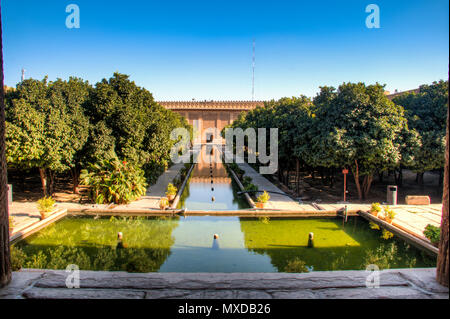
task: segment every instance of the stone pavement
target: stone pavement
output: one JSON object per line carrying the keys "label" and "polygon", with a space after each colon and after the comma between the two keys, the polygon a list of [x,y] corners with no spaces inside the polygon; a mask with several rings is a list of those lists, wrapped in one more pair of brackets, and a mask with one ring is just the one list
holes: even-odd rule
{"label": "stone pavement", "polygon": [[131,203],[127,205],[121,205],[126,209],[159,209],[159,203],[161,198],[166,196],[167,185],[173,181],[180,172],[180,170],[184,167],[184,163],[179,163],[172,166],[158,178],[157,182],[153,185],[149,187],[147,191],[145,196],[142,196],[140,200]]}
{"label": "stone pavement", "polygon": [[423,299],[449,299],[448,289],[436,283],[435,278],[436,268],[424,269],[397,269],[380,271],[380,288],[367,288],[366,283],[368,271],[335,271],[306,273],[302,274],[272,273],[151,273],[142,274],[119,272],[80,271],[80,289],[68,289],[65,282],[68,274],[62,270],[24,270],[13,273],[13,278],[10,285],[0,290],[0,298],[9,299],[25,298],[38,299],[174,299],[189,299],[193,298],[206,299],[367,299],[394,298]]}
{"label": "stone pavement", "polygon": [[[300,211],[313,211],[317,210],[314,206],[306,204],[300,204],[292,199],[287,195],[283,195],[279,194],[269,193],[270,197],[269,202],[265,204],[265,209],[291,210]],[[285,193],[268,180],[265,178],[249,165],[246,163],[236,163],[240,168],[245,171],[244,176],[248,176],[252,179],[252,183],[257,186],[259,190],[264,191],[281,193]]]}
{"label": "stone pavement", "polygon": [[28,227],[28,226],[40,221],[40,214],[38,210],[36,202],[13,202],[9,207],[9,213],[14,219],[14,227],[13,227],[15,231]]}
{"label": "stone pavement", "polygon": [[[183,162],[172,166],[162,174],[159,177],[156,183],[148,188],[145,196],[142,196],[140,200],[131,203],[127,205],[95,204],[82,204],[70,202],[58,202],[56,206],[58,208],[68,209],[68,211],[80,211],[84,209],[100,209],[98,210],[110,209],[111,211],[118,210],[149,209],[155,209],[159,210],[159,204],[160,198],[164,196],[168,185],[177,176],[184,165]],[[10,215],[14,217],[15,227],[22,227],[39,221],[40,217],[36,202],[14,202],[9,207]]]}
{"label": "stone pavement", "polygon": [[441,224],[442,212],[442,204],[433,204],[429,205],[403,205],[389,206],[396,214],[396,215],[393,221],[393,225],[406,231],[409,233],[428,241],[429,240],[424,237],[423,232],[428,224],[431,224],[439,228]]}

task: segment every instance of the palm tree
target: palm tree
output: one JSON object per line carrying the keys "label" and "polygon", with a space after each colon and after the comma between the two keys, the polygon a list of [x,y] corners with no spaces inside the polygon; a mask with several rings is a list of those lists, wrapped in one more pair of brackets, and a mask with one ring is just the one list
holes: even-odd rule
{"label": "palm tree", "polygon": [[4,93],[3,55],[2,36],[1,3],[0,6],[0,58],[1,72],[0,76],[1,80],[0,103],[0,287],[6,286],[11,280],[11,266],[10,257],[9,234],[9,220],[7,196],[7,171],[5,149],[5,116]]}
{"label": "palm tree", "polygon": [[444,179],[443,200],[442,202],[443,206],[443,210],[441,226],[441,236],[440,240],[438,260],[437,265],[437,281],[441,284],[447,287],[449,286],[449,144],[450,108],[448,107],[447,121],[446,142],[446,155]]}

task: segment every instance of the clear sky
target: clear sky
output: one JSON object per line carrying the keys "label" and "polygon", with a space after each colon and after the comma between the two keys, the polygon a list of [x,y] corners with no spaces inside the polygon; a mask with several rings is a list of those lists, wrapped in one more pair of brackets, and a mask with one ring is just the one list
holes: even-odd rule
{"label": "clear sky", "polygon": [[[151,91],[157,100],[210,100],[250,100],[252,77],[252,38],[256,42],[255,98],[260,100],[301,95],[314,96],[322,85],[337,86],[345,81],[386,84],[386,89],[391,91],[412,89],[439,79],[447,79],[449,52],[449,5],[447,0],[407,0],[284,1],[242,0],[173,1],[52,0],[2,0],[5,85],[14,86],[20,81],[21,69],[26,68],[26,77],[41,79],[47,74],[50,80],[78,76],[95,83],[103,78],[108,78],[116,71],[130,75],[132,80]],[[72,3],[80,7],[80,29],[66,29],[66,6]],[[373,3],[380,7],[380,29],[366,28],[366,6]]]}

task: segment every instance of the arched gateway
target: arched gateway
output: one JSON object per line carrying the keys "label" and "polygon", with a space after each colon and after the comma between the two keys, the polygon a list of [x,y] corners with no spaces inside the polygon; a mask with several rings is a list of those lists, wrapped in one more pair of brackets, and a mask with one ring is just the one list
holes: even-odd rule
{"label": "arched gateway", "polygon": [[241,112],[251,110],[259,106],[263,106],[265,101],[172,101],[174,102],[165,101],[157,102],[166,108],[176,112],[185,117],[198,133],[201,133],[194,142],[200,142],[204,143],[213,141],[212,132],[216,127],[219,133],[225,126],[231,124],[238,116]]}

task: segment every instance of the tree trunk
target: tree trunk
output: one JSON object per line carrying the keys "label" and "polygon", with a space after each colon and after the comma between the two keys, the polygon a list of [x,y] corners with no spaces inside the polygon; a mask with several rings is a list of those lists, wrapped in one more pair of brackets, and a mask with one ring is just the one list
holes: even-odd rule
{"label": "tree trunk", "polygon": [[76,166],[71,169],[73,185],[73,192],[74,194],[78,194],[79,179],[80,175],[80,171],[78,167]]}
{"label": "tree trunk", "polygon": [[333,188],[334,187],[335,177],[335,170],[336,169],[332,168],[330,170],[330,188]]}
{"label": "tree trunk", "polygon": [[383,183],[383,178],[384,172],[382,171],[383,172],[379,172],[378,175],[379,179],[379,183]]}
{"label": "tree trunk", "polygon": [[47,196],[48,192],[47,179],[46,169],[44,168],[39,168],[39,171],[41,182],[43,193],[44,196]]}
{"label": "tree trunk", "polygon": [[397,170],[398,169],[394,169],[394,176],[395,184],[399,186],[402,186],[402,180],[403,176],[402,172],[402,168],[401,167]]}
{"label": "tree trunk", "polygon": [[449,132],[450,110],[448,107],[447,112],[446,148],[444,180],[443,195],[443,210],[441,224],[441,234],[439,248],[439,252],[437,264],[437,274],[436,278],[439,283],[447,287],[449,286],[449,177]]}
{"label": "tree trunk", "polygon": [[417,175],[416,180],[419,185],[422,186],[424,185],[424,172],[420,172],[422,173],[417,173]]}
{"label": "tree trunk", "polygon": [[6,161],[5,122],[4,88],[3,60],[2,35],[1,5],[0,3],[0,58],[1,72],[0,76],[1,80],[0,103],[0,288],[10,284],[12,273],[11,268],[9,237],[9,217],[7,193],[7,166]]}
{"label": "tree trunk", "polygon": [[55,176],[55,172],[49,169],[47,171],[48,181],[48,185],[47,192],[49,196],[53,196],[54,192]]}
{"label": "tree trunk", "polygon": [[299,177],[300,173],[300,162],[298,158],[296,158],[296,193],[298,197],[299,195],[299,189],[300,175]]}
{"label": "tree trunk", "polygon": [[356,159],[355,162],[356,165],[354,169],[352,167],[352,171],[354,178],[358,194],[359,201],[360,200],[362,200],[363,196],[362,190],[361,187],[359,180],[359,169],[358,164]]}
{"label": "tree trunk", "polygon": [[365,199],[367,198],[370,191],[371,186],[373,178],[373,175],[369,174],[371,175],[368,175],[364,176],[363,183],[362,191],[362,195],[363,199]]}

